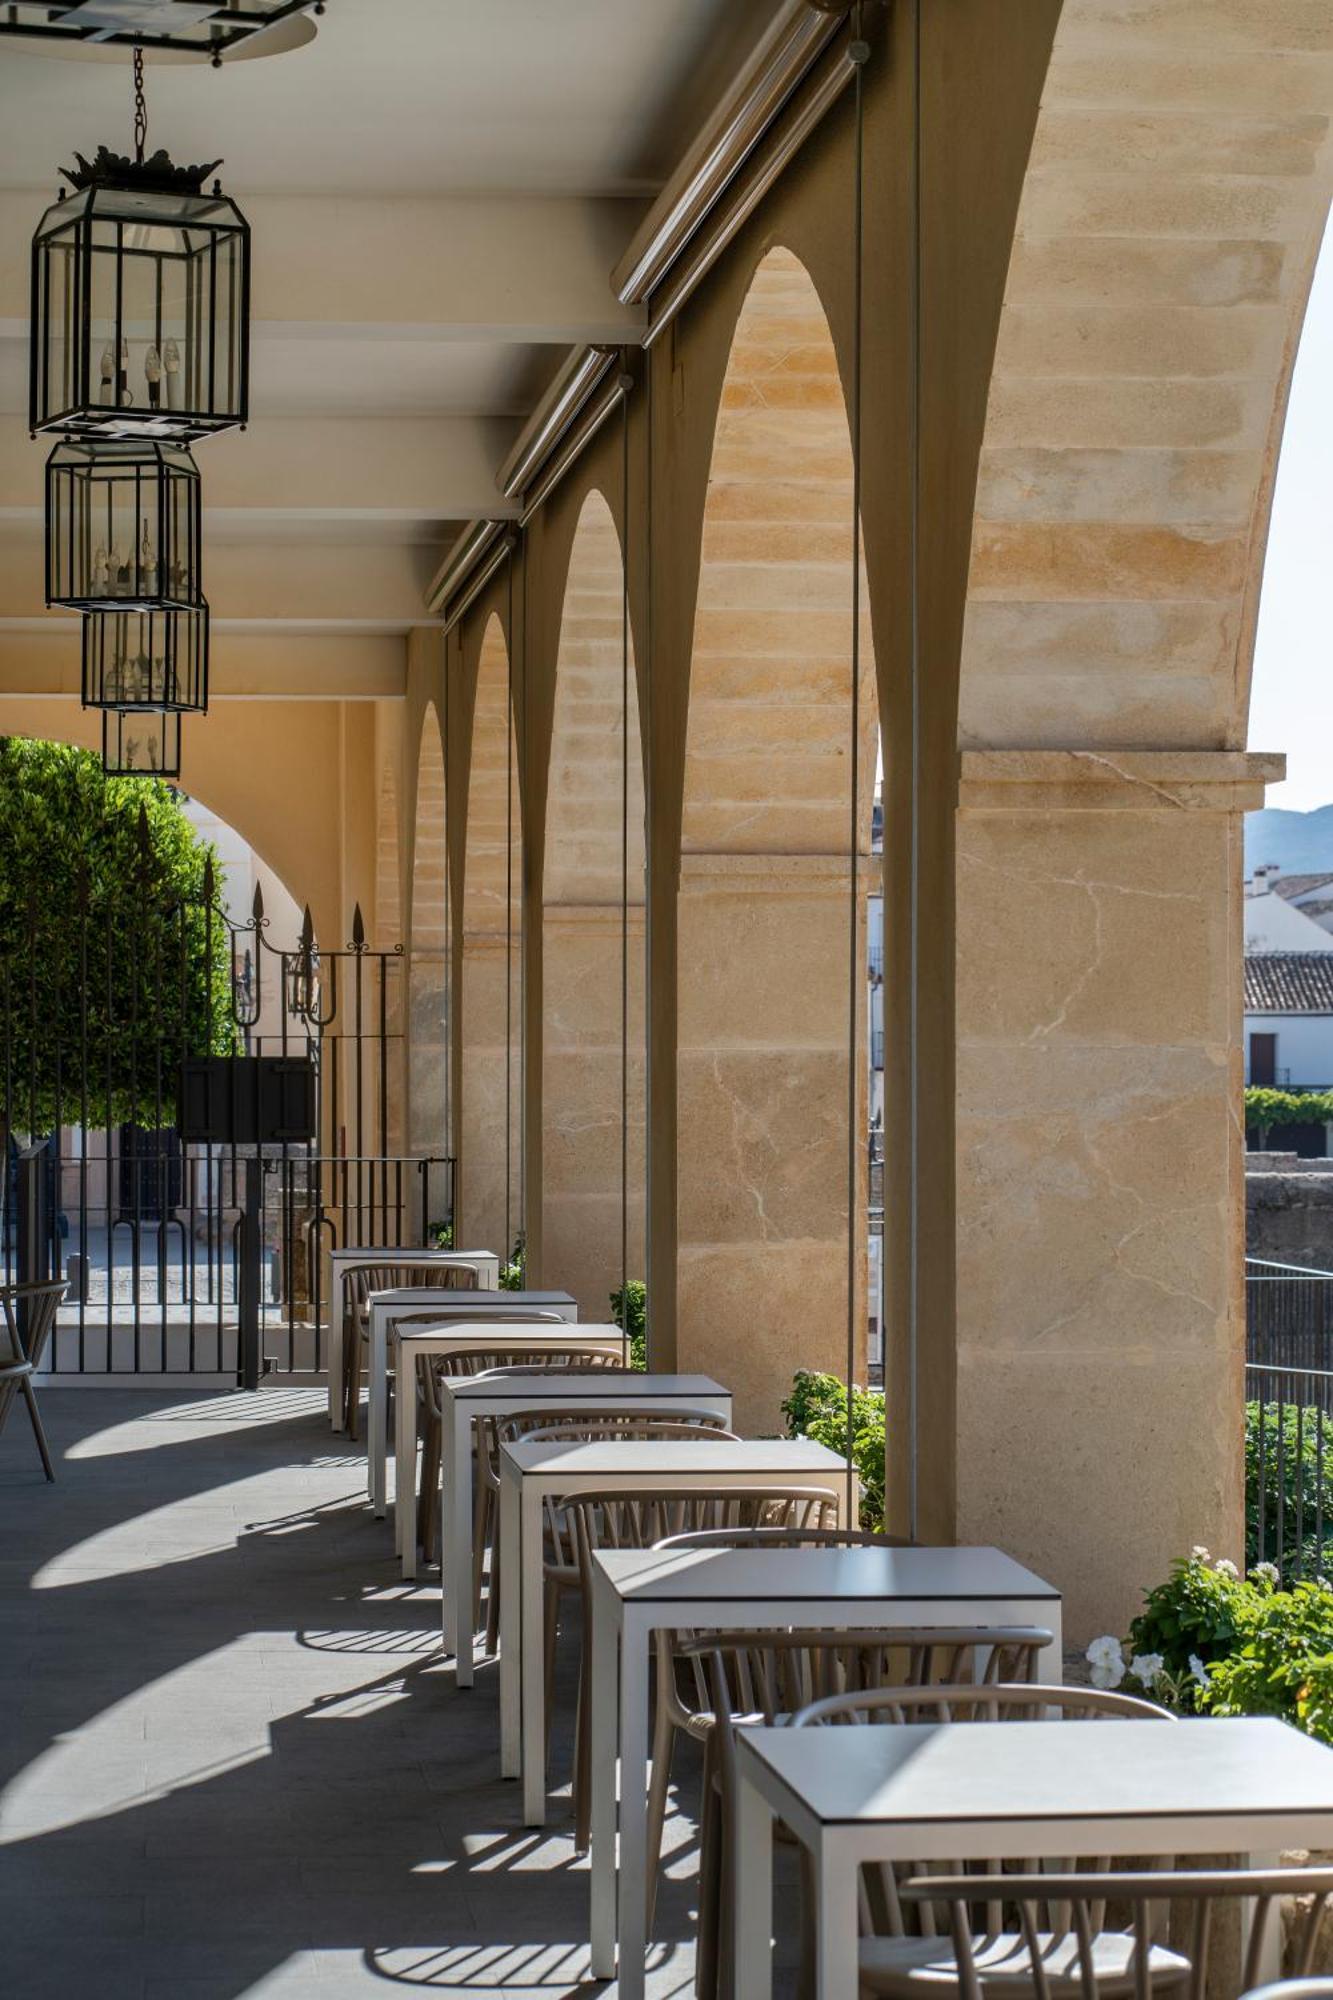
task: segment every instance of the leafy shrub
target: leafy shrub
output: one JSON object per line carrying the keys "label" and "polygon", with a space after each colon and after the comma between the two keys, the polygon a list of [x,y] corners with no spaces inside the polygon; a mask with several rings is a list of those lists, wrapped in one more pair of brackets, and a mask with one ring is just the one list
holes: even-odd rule
{"label": "leafy shrub", "polygon": [[498,1280],[499,1289],[513,1291],[525,1289],[526,1246],[524,1233],[520,1233],[515,1239],[508,1262],[501,1267]]}
{"label": "leafy shrub", "polygon": [[782,1406],[790,1437],[806,1436],[846,1456],[850,1454],[859,1476],[861,1490],[860,1521],[863,1528],[883,1529],[885,1512],[885,1398],[882,1391],[852,1387],[850,1421],[847,1392],[842,1382],[833,1374],[802,1370],[796,1375],[791,1394]]}
{"label": "leafy shrub", "polygon": [[647,1369],[647,1290],[645,1280],[631,1279],[610,1294],[610,1309],[613,1322],[629,1334],[630,1366],[641,1371]]}
{"label": "leafy shrub", "polygon": [[1174,1563],[1169,1579],[1147,1594],[1143,1610],[1131,1625],[1128,1648],[1111,1634],[1095,1640],[1088,1650],[1094,1684],[1146,1695],[1179,1711],[1227,1716],[1268,1714],[1285,1720],[1333,1744],[1333,1588],[1321,1579],[1283,1588],[1274,1564],[1260,1562],[1245,1578],[1226,1560],[1214,1563],[1205,1549]]}
{"label": "leafy shrub", "polygon": [[1292,1092],[1267,1086],[1249,1086],[1245,1092],[1245,1121],[1247,1129],[1267,1130],[1275,1127],[1333,1120],[1333,1091]]}
{"label": "leafy shrub", "polygon": [[427,1247],[445,1250],[454,1249],[454,1228],[451,1220],[433,1222],[427,1225],[426,1236]]}

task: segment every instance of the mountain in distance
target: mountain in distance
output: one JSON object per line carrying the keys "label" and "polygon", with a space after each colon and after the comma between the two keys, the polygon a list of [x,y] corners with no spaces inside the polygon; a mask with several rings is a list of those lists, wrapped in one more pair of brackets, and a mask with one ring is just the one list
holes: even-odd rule
{"label": "mountain in distance", "polygon": [[1283,874],[1333,872],[1333,803],[1303,812],[1270,807],[1245,814],[1244,847],[1244,870],[1247,877],[1258,867],[1276,863]]}

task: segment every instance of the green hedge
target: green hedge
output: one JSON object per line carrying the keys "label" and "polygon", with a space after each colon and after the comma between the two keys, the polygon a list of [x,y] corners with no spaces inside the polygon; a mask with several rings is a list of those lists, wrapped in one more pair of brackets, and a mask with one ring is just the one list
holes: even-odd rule
{"label": "green hedge", "polygon": [[[882,1391],[853,1387],[850,1417],[851,1454],[859,1476],[861,1491],[860,1525],[869,1530],[882,1530],[885,1516],[885,1398]],[[806,1436],[846,1456],[849,1439],[848,1393],[840,1379],[832,1374],[802,1370],[796,1375],[791,1395],[782,1405],[790,1436]]]}
{"label": "green hedge", "polygon": [[1264,1086],[1250,1086],[1245,1090],[1245,1121],[1247,1129],[1265,1130],[1284,1126],[1314,1122],[1333,1121],[1333,1091],[1314,1091],[1301,1093]]}

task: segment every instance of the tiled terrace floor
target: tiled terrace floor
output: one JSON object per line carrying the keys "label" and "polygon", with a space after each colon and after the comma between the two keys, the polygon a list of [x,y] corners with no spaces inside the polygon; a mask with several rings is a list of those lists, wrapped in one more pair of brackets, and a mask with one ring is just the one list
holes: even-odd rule
{"label": "tiled terrace floor", "polygon": [[[0,1988],[22,2000],[224,2000],[250,1994],[307,2000],[461,1991],[532,1995],[588,1991],[586,1868],[574,1860],[564,1805],[545,1836],[521,1828],[517,1786],[499,1781],[496,1670],[484,1669],[472,1694],[456,1691],[438,1652],[438,1590],[397,1582],[386,1532],[364,1509],[363,1463],[329,1433],[317,1393],[274,1389],[255,1396],[68,1389],[43,1393],[43,1409],[58,1458],[58,1485],[43,1485],[24,1414],[16,1408],[0,1441],[0,1690],[4,1792],[0,1818]],[[680,1820],[682,1880],[664,1897],[650,1991],[656,1998],[692,1990],[690,1825]]]}

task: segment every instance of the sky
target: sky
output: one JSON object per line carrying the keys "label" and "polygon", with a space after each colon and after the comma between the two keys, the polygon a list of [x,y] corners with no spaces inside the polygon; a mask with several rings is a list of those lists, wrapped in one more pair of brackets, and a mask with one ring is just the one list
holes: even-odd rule
{"label": "sky", "polygon": [[1333,801],[1333,620],[1329,584],[1333,573],[1333,262],[1333,220],[1326,231],[1295,367],[1276,483],[1258,619],[1248,743],[1253,750],[1286,752],[1289,776],[1285,783],[1267,788],[1267,805],[1304,811]]}

